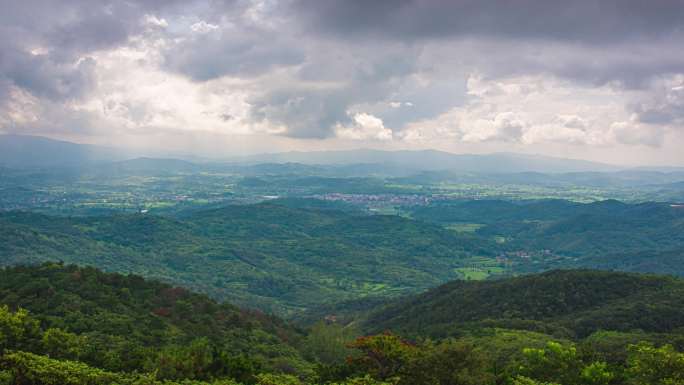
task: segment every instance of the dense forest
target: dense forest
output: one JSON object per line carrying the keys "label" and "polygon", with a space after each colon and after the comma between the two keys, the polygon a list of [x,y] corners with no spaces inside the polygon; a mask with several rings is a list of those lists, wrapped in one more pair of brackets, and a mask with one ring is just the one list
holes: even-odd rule
{"label": "dense forest", "polygon": [[93,268],[49,263],[30,267],[11,267],[0,270],[0,384],[14,385],[37,384],[229,384],[290,385],[313,384],[382,385],[485,384],[579,384],[681,384],[684,380],[684,341],[681,294],[684,281],[669,277],[581,270],[552,272],[491,282],[453,282],[416,297],[403,299],[387,305],[356,325],[327,320],[304,329],[294,327],[274,317],[218,303],[204,295],[132,275],[102,272]]}
{"label": "dense forest", "polygon": [[371,215],[344,203],[310,199],[280,199],[264,203],[186,210],[165,216],[147,213],[69,217],[17,211],[0,213],[0,252],[4,257],[0,263],[5,265],[51,261],[91,265],[110,271],[136,274],[178,284],[223,300],[289,317],[300,316],[303,311],[353,301],[393,298],[422,291],[454,279],[479,279],[560,268],[596,268],[684,275],[681,262],[684,255],[684,210],[680,207],[662,203],[628,204],[612,201],[583,204],[559,200],[516,202],[483,200],[432,204],[413,208],[409,218],[395,215]]}
{"label": "dense forest", "polygon": [[681,205],[653,202],[629,204],[614,200],[599,201],[586,204],[562,200],[521,201],[517,202],[498,200],[466,200],[440,203],[415,208],[410,212],[414,218],[447,226],[468,224],[475,225],[474,234],[487,239],[496,238],[505,243],[505,250],[545,250],[557,256],[566,257],[561,260],[554,259],[540,260],[537,266],[522,267],[521,271],[538,271],[545,268],[570,267],[585,267],[615,269],[629,271],[684,275],[683,265],[676,263],[684,253],[684,209]]}
{"label": "dense forest", "polygon": [[542,332],[565,338],[577,339],[586,337],[598,329],[625,332],[639,331],[645,333],[665,334],[673,333],[673,341],[684,321],[684,280],[673,277],[590,270],[559,270],[539,274],[522,276],[508,279],[484,281],[453,281],[419,295],[396,301],[371,313],[365,322],[370,331],[392,330],[407,335],[427,335],[435,337],[457,336],[470,329],[485,325]]}
{"label": "dense forest", "polygon": [[4,256],[0,263],[7,265],[48,260],[96,266],[111,271],[138,274],[180,284],[222,299],[283,314],[331,301],[373,296],[389,297],[420,291],[458,277],[454,269],[463,266],[467,257],[492,255],[495,243],[479,240],[470,235],[456,233],[435,225],[396,216],[374,216],[324,208],[296,207],[297,203],[285,200],[283,204],[265,203],[186,212],[179,218],[143,214],[79,217],[58,217],[26,212],[0,213],[0,254]]}

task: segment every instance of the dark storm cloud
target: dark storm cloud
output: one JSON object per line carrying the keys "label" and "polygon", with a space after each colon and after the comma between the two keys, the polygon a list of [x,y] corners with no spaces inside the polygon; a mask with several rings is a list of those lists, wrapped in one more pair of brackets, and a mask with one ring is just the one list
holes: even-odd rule
{"label": "dark storm cloud", "polygon": [[668,85],[658,90],[652,95],[652,99],[644,102],[632,105],[628,107],[637,117],[640,122],[655,125],[672,125],[670,124],[680,125],[684,123],[684,81],[672,85]]}
{"label": "dark storm cloud", "polygon": [[171,70],[179,72],[197,81],[205,81],[225,76],[233,76],[242,77],[259,75],[275,68],[294,65],[301,63],[305,60],[305,53],[298,48],[295,42],[286,40],[254,30],[247,34],[240,34],[233,31],[226,32],[214,31],[189,38],[167,50],[164,60],[167,67]]}
{"label": "dark storm cloud", "polygon": [[400,88],[406,78],[417,71],[415,57],[419,51],[413,47],[401,45],[387,46],[380,48],[372,47],[333,44],[318,47],[314,50],[310,50],[306,62],[301,65],[296,73],[296,80],[306,85],[292,85],[268,89],[252,99],[252,116],[259,120],[267,120],[284,125],[288,128],[284,135],[295,137],[326,138],[333,135],[337,124],[345,125],[351,122],[350,109],[355,105],[376,103],[385,99],[390,94]]}
{"label": "dark storm cloud", "polygon": [[[370,82],[362,80],[364,64],[334,52],[321,52],[302,43],[307,54],[307,63],[298,74],[301,80],[317,79],[336,80],[344,78],[347,86],[327,91],[300,89],[278,90],[254,101],[254,115],[282,123],[289,127],[287,135],[321,137],[332,135],[334,125],[349,123],[348,111],[361,104],[381,118],[393,129],[399,129],[408,122],[436,116],[463,101],[463,86],[441,87],[439,78],[445,71],[479,72],[491,78],[535,74],[549,74],[593,86],[609,85],[629,89],[647,89],[655,77],[676,73],[684,67],[684,57],[677,48],[684,31],[684,1],[647,2],[634,0],[580,1],[519,0],[507,1],[420,0],[372,1],[294,0],[281,7],[290,17],[287,32],[323,40],[340,51],[380,61],[383,55],[391,57],[383,66],[374,65]],[[432,80],[432,84],[412,95],[401,88],[416,72]],[[382,109],[377,104],[399,98],[415,102],[414,108]],[[400,54],[386,48],[390,44],[403,45],[406,50]],[[432,52],[421,53],[411,47],[433,45]],[[337,57],[336,62],[330,63],[330,57]],[[422,53],[423,63],[418,62]]]}
{"label": "dark storm cloud", "polygon": [[85,58],[74,63],[57,61],[51,55],[43,54],[34,55],[20,50],[12,50],[8,47],[0,57],[0,73],[4,79],[5,86],[13,85],[21,88],[38,97],[44,97],[55,100],[77,98],[85,95],[93,81],[94,60],[90,58]]}
{"label": "dark storm cloud", "polygon": [[601,43],[644,37],[659,37],[681,30],[684,19],[684,2],[677,0],[647,1],[639,0],[587,0],[565,1],[533,0],[488,1],[478,0],[345,0],[295,0],[292,9],[303,19],[310,30],[334,34],[339,38],[355,38],[367,36],[395,39],[434,38],[447,38],[467,35],[512,38],[529,38],[552,39]]}

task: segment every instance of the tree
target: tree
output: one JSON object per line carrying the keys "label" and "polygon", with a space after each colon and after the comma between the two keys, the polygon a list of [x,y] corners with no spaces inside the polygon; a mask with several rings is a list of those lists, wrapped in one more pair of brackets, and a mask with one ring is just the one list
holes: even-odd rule
{"label": "tree", "polygon": [[417,352],[416,346],[405,341],[397,336],[390,333],[386,333],[380,335],[360,337],[349,346],[360,351],[359,357],[350,357],[349,362],[352,366],[359,368],[361,372],[368,373],[375,378],[381,380],[387,380],[399,376],[404,368],[409,364]]}
{"label": "tree", "polygon": [[209,374],[209,368],[212,363],[212,351],[208,338],[200,338],[193,341],[187,346],[171,346],[164,348],[160,351],[154,364],[149,369],[157,371],[159,378],[166,379],[195,379],[200,380],[207,379]]}
{"label": "tree", "polygon": [[657,348],[652,345],[645,343],[630,346],[630,354],[627,361],[627,369],[626,371],[630,384],[669,385],[684,385],[684,353],[677,352],[671,345],[667,345]]}
{"label": "tree", "polygon": [[354,339],[355,331],[349,327],[345,327],[336,323],[330,324],[321,321],[315,324],[310,330],[304,342],[304,351],[308,360],[319,362],[326,365],[332,365],[341,363],[352,352],[348,346]]}
{"label": "tree", "polygon": [[573,345],[565,345],[555,342],[549,342],[545,348],[537,349],[528,348],[523,350],[524,358],[518,370],[519,381],[525,381],[531,379],[545,383],[559,383],[565,385],[604,385],[609,384],[615,375],[609,371],[606,363],[598,362],[584,363]]}
{"label": "tree", "polygon": [[487,369],[491,366],[483,353],[475,349],[473,345],[456,340],[447,340],[437,344],[427,343],[420,345],[419,353],[406,369],[402,371],[400,383],[405,385],[418,384],[463,385],[482,385],[494,383],[494,377]]}
{"label": "tree", "polygon": [[7,306],[0,306],[0,353],[8,349],[19,350],[31,350],[36,347],[40,338],[40,326],[38,321],[30,317],[29,312],[21,308],[15,312],[11,312]]}
{"label": "tree", "polygon": [[83,349],[87,342],[86,338],[62,330],[58,328],[50,328],[44,332],[41,340],[43,351],[49,356],[53,358],[68,359],[73,360],[77,359],[82,355]]}

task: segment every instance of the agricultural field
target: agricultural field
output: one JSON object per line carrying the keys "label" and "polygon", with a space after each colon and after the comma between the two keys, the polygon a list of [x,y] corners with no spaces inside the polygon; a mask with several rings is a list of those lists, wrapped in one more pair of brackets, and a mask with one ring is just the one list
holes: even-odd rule
{"label": "agricultural field", "polygon": [[486,257],[473,257],[463,261],[463,267],[455,268],[454,271],[458,274],[460,279],[469,280],[484,280],[494,276],[501,276],[511,271],[504,261],[498,260],[496,258]]}

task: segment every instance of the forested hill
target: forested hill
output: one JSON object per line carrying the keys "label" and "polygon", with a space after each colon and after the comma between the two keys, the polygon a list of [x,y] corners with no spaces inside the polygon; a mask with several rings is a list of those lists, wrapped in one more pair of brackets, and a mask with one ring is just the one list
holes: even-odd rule
{"label": "forested hill", "polygon": [[[515,385],[630,385],[681,384],[684,379],[683,326],[682,282],[676,278],[593,271],[566,271],[481,283],[455,282],[443,286],[418,297],[394,304],[374,314],[370,321],[375,328],[392,326],[402,334],[385,333],[358,337],[354,326],[322,321],[305,331],[295,330],[276,318],[214,302],[206,296],[136,276],[105,273],[95,269],[51,263],[41,265],[0,269],[0,385],[411,385],[459,384],[480,385],[510,384]],[[440,333],[458,338],[438,338]]]}
{"label": "forested hill", "polygon": [[91,217],[56,217],[24,212],[0,213],[0,264],[34,263],[48,260],[96,266],[108,271],[130,272],[171,282],[208,294],[216,298],[263,309],[283,315],[318,304],[368,296],[394,296],[423,290],[459,277],[455,269],[463,266],[469,257],[495,256],[495,243],[445,229],[440,226],[395,216],[362,215],[334,210],[290,207],[278,204],[265,203],[191,212],[178,219],[144,214]]}
{"label": "forested hill", "polygon": [[681,205],[653,202],[630,204],[614,200],[601,201],[585,204],[560,200],[549,200],[518,202],[495,200],[471,200],[471,201],[437,202],[428,206],[415,208],[411,213],[414,218],[453,227],[473,226],[475,234],[484,238],[498,238],[510,250],[518,250],[528,255],[544,249],[549,257],[539,258],[535,264],[521,267],[520,271],[536,271],[561,267],[602,268],[641,272],[684,275],[684,210]]}
{"label": "forested hill", "polygon": [[373,331],[391,330],[402,334],[443,336],[459,334],[462,330],[489,326],[537,330],[570,337],[583,337],[598,330],[613,330],[624,331],[641,330],[647,332],[668,333],[684,326],[684,280],[672,277],[589,270],[560,270],[514,278],[488,281],[454,281],[430,290],[423,294],[398,301],[372,313],[366,322],[367,328]]}
{"label": "forested hill", "polygon": [[[244,356],[263,368],[280,369],[282,365],[290,365],[292,370],[305,365],[295,347],[303,334],[276,318],[254,311],[243,310],[229,304],[220,304],[204,295],[193,293],[185,289],[145,279],[138,276],[105,273],[95,269],[50,263],[28,267],[17,266],[0,270],[0,307],[7,305],[11,310],[26,309],[32,318],[38,320],[43,330],[56,330],[53,356],[57,358],[76,359],[106,370],[130,372],[153,368],[164,372],[169,378],[173,378],[174,365],[194,354],[240,358]],[[37,341],[26,343],[22,348],[40,351]]]}

